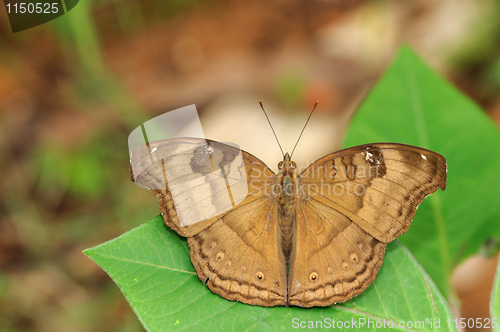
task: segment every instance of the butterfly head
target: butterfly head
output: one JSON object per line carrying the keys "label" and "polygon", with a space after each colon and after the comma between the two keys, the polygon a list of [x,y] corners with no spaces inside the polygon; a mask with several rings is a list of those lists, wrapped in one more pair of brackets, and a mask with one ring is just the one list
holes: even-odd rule
{"label": "butterfly head", "polygon": [[284,160],[279,162],[278,167],[278,168],[280,171],[284,169],[287,170],[295,170],[297,166],[296,167],[296,163],[291,160],[291,157],[288,152],[284,156]]}

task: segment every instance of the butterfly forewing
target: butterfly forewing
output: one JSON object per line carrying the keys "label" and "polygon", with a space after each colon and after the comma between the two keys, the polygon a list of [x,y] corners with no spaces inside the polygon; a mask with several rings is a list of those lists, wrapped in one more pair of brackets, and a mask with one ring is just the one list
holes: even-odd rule
{"label": "butterfly forewing", "polygon": [[251,194],[248,189],[245,164],[240,150],[234,147],[214,141],[196,138],[177,138],[151,142],[133,149],[131,157],[131,175],[133,180],[145,187],[149,188],[160,200],[160,209],[167,225],[183,236],[191,236],[198,233],[209,225],[215,222],[221,214],[234,208]]}
{"label": "butterfly forewing", "polygon": [[[446,162],[443,156],[429,150],[401,144],[382,143],[354,147],[325,156],[309,166],[298,178],[302,197],[326,204],[346,215],[363,229],[381,241],[390,242],[408,229],[417,207],[426,196],[434,192],[439,188],[444,189],[446,184]],[[320,172],[323,168],[327,176]]]}

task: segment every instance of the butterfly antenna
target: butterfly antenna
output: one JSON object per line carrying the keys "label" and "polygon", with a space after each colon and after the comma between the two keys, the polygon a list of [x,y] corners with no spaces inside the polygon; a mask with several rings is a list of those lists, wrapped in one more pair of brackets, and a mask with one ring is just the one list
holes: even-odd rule
{"label": "butterfly antenna", "polygon": [[282,148],[280,144],[277,136],[272,125],[268,116],[264,109],[263,105],[261,101],[262,100],[258,100],[259,103],[266,117],[274,135],[281,151],[284,158],[284,153]]}
{"label": "butterfly antenna", "polygon": [[302,130],[294,147],[291,153],[290,157],[292,157],[295,149],[297,147],[298,143],[299,142],[302,135],[310,119],[317,106],[319,102],[319,100],[318,99],[315,103],[313,108],[309,115],[305,124]]}

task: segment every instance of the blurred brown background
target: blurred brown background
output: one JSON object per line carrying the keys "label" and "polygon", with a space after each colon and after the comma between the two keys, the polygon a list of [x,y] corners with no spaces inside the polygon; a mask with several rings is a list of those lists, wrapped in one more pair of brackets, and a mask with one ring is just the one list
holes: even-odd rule
{"label": "blurred brown background", "polygon": [[[500,3],[495,1],[459,0],[427,1],[358,1],[320,0],[286,1],[109,0],[105,1],[82,1],[69,13],[47,24],[14,34],[10,30],[6,12],[0,8],[0,249],[0,331],[141,331],[142,327],[118,289],[105,274],[80,251],[113,238],[159,214],[156,198],[129,180],[127,137],[132,130],[152,117],[183,106],[197,104],[206,138],[233,142],[273,167],[282,157],[257,101],[262,100],[284,149],[290,152],[315,101],[319,98],[320,103],[294,155],[298,164],[305,164],[338,148],[350,116],[382,73],[400,45],[408,43],[434,68],[484,108],[496,121],[500,123]],[[482,293],[467,278],[465,294],[483,294],[472,307],[485,306],[487,312],[461,314],[487,317],[488,290]],[[493,269],[484,276],[479,276],[479,285],[487,287],[496,263],[492,259]],[[475,266],[461,274],[470,277],[470,271],[489,271]]]}

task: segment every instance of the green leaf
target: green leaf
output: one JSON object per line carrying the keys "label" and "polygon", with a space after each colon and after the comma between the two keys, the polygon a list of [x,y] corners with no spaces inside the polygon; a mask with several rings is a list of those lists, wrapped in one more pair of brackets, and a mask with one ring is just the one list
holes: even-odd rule
{"label": "green leaf", "polygon": [[500,331],[498,324],[500,319],[500,265],[498,262],[497,264],[497,270],[495,276],[492,293],[490,305],[490,310],[491,320],[495,319],[497,324],[492,326],[495,331]]}
{"label": "green leaf", "polygon": [[[447,326],[453,318],[450,309],[432,281],[407,250],[396,241],[387,247],[385,260],[377,278],[361,295],[345,303],[326,308],[310,308],[284,307],[264,308],[226,300],[214,294],[199,280],[189,259],[189,249],[186,241],[164,226],[161,216],[157,216],[147,223],[113,240],[83,251],[106,271],[122,291],[147,331],[175,331],[179,330],[206,331],[218,330],[231,331],[251,330],[258,331],[294,330],[301,324],[309,330],[309,322],[322,322],[322,329],[330,329],[329,324],[341,324],[356,322],[357,327],[352,330],[367,330],[380,331],[385,321],[386,330],[456,330]],[[413,325],[405,328],[396,328],[400,322]]]}
{"label": "green leaf", "polygon": [[424,201],[419,208],[409,231],[400,237],[400,241],[408,248],[444,293],[450,294],[449,277],[453,264],[476,251],[487,236],[500,235],[500,196],[498,192],[500,181],[498,174],[500,167],[500,135],[498,129],[480,108],[431,70],[408,48],[403,48],[384,76],[373,89],[356,113],[349,127],[344,146],[348,147],[367,143],[382,142],[394,142],[410,144],[430,149],[444,155],[448,163],[447,186],[445,191],[435,193]]}

